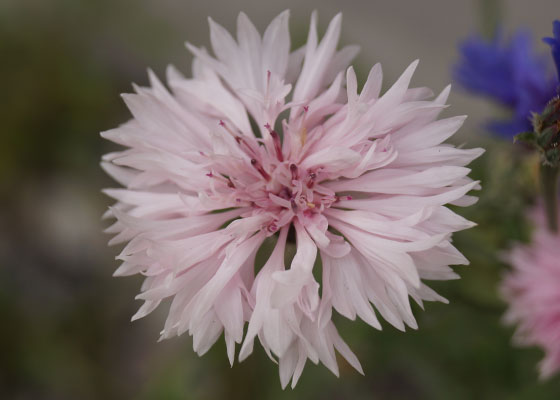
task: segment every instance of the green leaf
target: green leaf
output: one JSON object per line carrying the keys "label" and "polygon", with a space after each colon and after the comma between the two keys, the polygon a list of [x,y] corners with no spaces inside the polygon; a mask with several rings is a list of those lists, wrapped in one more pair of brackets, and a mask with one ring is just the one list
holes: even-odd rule
{"label": "green leaf", "polygon": [[538,139],[536,133],[534,132],[526,131],[528,132],[523,132],[518,134],[514,136],[514,143],[521,142],[536,147],[538,143]]}

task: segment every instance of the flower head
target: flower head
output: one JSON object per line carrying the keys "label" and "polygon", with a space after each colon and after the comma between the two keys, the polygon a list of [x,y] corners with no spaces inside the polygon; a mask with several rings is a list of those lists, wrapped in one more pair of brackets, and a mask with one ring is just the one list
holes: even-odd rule
{"label": "flower head", "polygon": [[530,244],[516,244],[507,256],[507,260],[514,269],[506,275],[502,283],[502,295],[509,304],[505,319],[508,324],[517,324],[515,339],[519,345],[528,346],[539,345],[545,352],[545,357],[539,365],[541,377],[546,378],[560,370],[560,262],[560,236],[550,231],[546,225],[544,210],[540,208],[533,212],[536,227]]}
{"label": "flower head", "polygon": [[[321,41],[317,38],[315,13],[312,17],[306,46],[291,52],[286,11],[273,20],[262,37],[244,14],[239,14],[236,39],[210,19],[210,28],[213,57],[204,49],[187,45],[194,55],[193,78],[184,78],[173,67],[168,70],[169,91],[150,72],[151,88],[136,88],[137,94],[123,95],[134,119],[102,136],[129,148],[104,157],[103,167],[126,188],[105,190],[119,202],[107,213],[118,220],[108,231],[116,234],[111,243],[129,242],[118,257],[123,262],[114,275],[144,274],[146,278],[139,299],[146,301],[133,319],[147,315],[166,298],[173,298],[161,338],[167,338],[187,332],[193,336],[194,351],[203,355],[223,332],[230,362],[234,360],[236,343],[242,344],[238,359],[247,358],[257,337],[269,356],[278,360],[282,386],[295,385],[307,360],[321,362],[338,375],[335,348],[361,373],[360,363],[339,335],[331,319],[333,310],[353,320],[357,316],[380,330],[376,312],[397,328],[417,327],[409,302],[409,295],[416,301],[446,301],[426,286],[421,279],[444,280],[458,278],[448,265],[469,263],[451,244],[451,233],[474,225],[445,207],[449,203],[464,207],[477,200],[466,193],[479,186],[469,178],[467,164],[482,153],[481,149],[461,149],[442,143],[459,129],[465,117],[435,120],[446,105],[449,87],[433,100],[428,88],[408,88],[418,62],[413,62],[387,92],[381,96],[382,71],[380,65],[374,65],[360,93],[353,68],[347,66],[358,51],[354,45],[337,50],[342,15],[334,17]],[[267,256],[263,268],[255,269],[256,254]],[[293,258],[287,256],[295,246]]]}
{"label": "flower head", "polygon": [[505,137],[511,138],[518,133],[531,130],[531,113],[540,113],[556,92],[557,80],[550,76],[546,58],[536,54],[533,48],[531,37],[528,33],[519,31],[509,41],[505,41],[502,34],[498,34],[492,40],[488,41],[476,36],[466,39],[459,47],[461,57],[454,70],[454,77],[459,84],[472,93],[487,97],[512,111],[512,117],[508,120],[494,120],[489,122],[488,126],[491,131]]}

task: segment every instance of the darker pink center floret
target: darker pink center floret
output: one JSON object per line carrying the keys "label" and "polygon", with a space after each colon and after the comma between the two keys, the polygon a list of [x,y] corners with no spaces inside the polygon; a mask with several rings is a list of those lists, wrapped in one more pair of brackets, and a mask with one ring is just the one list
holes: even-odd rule
{"label": "darker pink center floret", "polygon": [[[214,179],[212,191],[214,198],[224,198],[233,199],[237,207],[247,207],[251,209],[243,216],[262,214],[267,214],[271,217],[263,227],[271,235],[297,217],[301,220],[322,212],[340,200],[333,190],[321,185],[321,181],[328,179],[321,166],[316,166],[311,169],[300,168],[301,161],[290,159],[283,150],[280,135],[267,124],[266,128],[269,134],[265,139],[258,139],[246,135],[236,134],[225,122],[220,121],[219,125],[236,141],[240,152],[239,164],[229,167],[219,162],[212,163],[212,170],[206,175]],[[350,199],[350,195],[343,198]]]}

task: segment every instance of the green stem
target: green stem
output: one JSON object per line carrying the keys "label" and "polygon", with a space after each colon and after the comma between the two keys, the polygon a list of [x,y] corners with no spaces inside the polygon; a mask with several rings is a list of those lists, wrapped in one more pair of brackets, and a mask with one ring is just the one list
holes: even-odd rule
{"label": "green stem", "polygon": [[541,164],[540,173],[541,183],[541,187],[549,230],[555,233],[558,232],[558,180],[560,168],[557,166],[553,166]]}
{"label": "green stem", "polygon": [[480,28],[484,37],[491,39],[495,37],[499,23],[503,14],[502,9],[502,0],[478,0],[478,5],[480,24]]}

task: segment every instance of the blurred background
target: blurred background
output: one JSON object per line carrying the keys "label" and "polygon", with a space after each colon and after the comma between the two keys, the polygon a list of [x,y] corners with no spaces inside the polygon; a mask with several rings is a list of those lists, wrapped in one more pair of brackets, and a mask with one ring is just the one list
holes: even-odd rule
{"label": "blurred background", "polygon": [[193,352],[189,335],[156,344],[166,313],[165,307],[138,322],[129,322],[140,303],[134,300],[142,278],[112,279],[118,249],[105,246],[109,238],[101,232],[108,223],[99,218],[111,202],[99,189],[115,185],[99,168],[100,156],[116,148],[97,134],[130,118],[118,94],[131,91],[131,82],[147,84],[147,66],[162,76],[168,62],[189,74],[191,57],[184,47],[185,39],[197,45],[208,45],[207,15],[232,31],[238,11],[245,11],[261,31],[278,12],[290,7],[293,43],[303,44],[311,11],[318,8],[321,30],[338,11],[344,12],[342,44],[360,44],[363,49],[354,63],[361,79],[377,60],[383,64],[386,85],[392,83],[414,58],[422,60],[412,83],[439,91],[451,80],[450,68],[457,59],[456,43],[474,31],[488,36],[499,23],[507,33],[524,26],[533,32],[538,51],[547,51],[539,38],[550,34],[552,19],[560,17],[559,1],[390,1],[278,0],[274,2],[166,0],[1,0],[0,5],[0,68],[2,105],[0,111],[0,399],[262,399],[299,398],[346,399],[560,399],[560,377],[539,383],[535,365],[543,355],[539,349],[518,349],[511,346],[512,328],[502,326],[501,317],[505,308],[496,286],[507,266],[499,262],[499,252],[515,240],[526,240],[530,231],[522,216],[534,193],[532,163],[522,160],[510,143],[490,138],[481,126],[485,118],[503,111],[457,90],[451,94],[449,114],[469,114],[469,119],[454,143],[487,147],[487,153],[473,165],[473,177],[484,181],[479,204],[459,212],[480,225],[455,236],[457,245],[471,261],[471,266],[456,268],[463,279],[434,285],[452,304],[428,304],[424,313],[416,307],[419,330],[402,333],[385,323],[381,333],[361,322],[340,321],[341,333],[361,360],[366,376],[359,375],[341,360],[341,377],[337,379],[323,366],[308,365],[296,389],[281,391],[277,369],[258,346],[251,358],[230,368],[222,341],[200,359]]}

